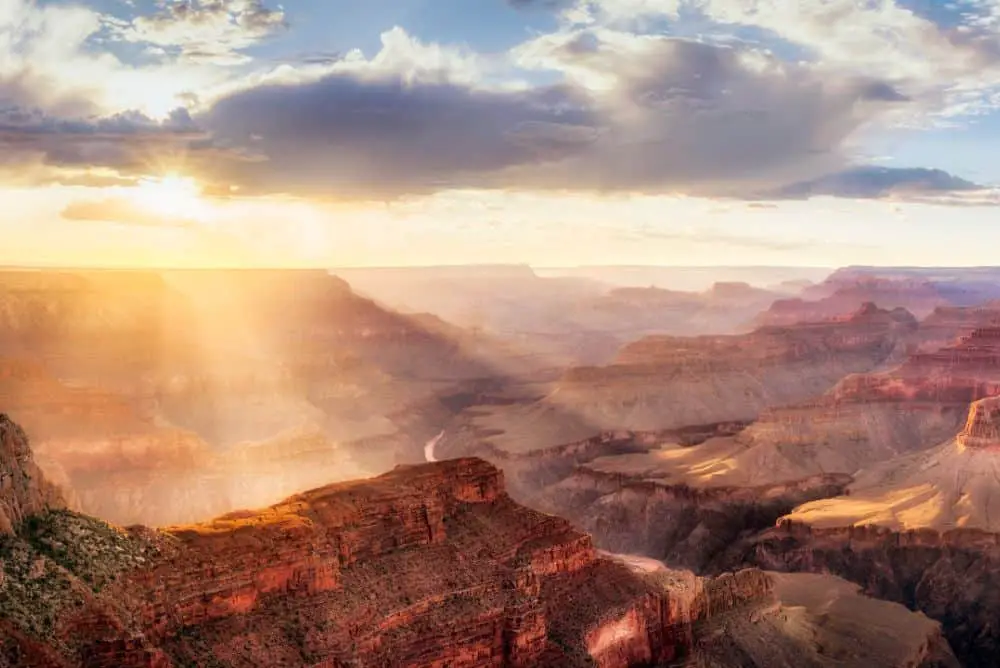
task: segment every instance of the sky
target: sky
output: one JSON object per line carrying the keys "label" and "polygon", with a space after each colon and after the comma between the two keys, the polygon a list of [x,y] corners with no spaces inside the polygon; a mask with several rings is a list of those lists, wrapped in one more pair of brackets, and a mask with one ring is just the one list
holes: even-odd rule
{"label": "sky", "polygon": [[130,266],[359,266],[520,263],[548,266],[597,265],[994,265],[1000,237],[1000,0],[323,0],[79,0],[0,0],[0,264]]}

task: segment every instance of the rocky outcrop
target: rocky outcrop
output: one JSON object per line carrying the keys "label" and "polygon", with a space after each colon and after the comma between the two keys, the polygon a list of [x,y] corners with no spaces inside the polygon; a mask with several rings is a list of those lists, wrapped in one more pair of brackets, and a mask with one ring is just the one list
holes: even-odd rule
{"label": "rocky outcrop", "polygon": [[65,501],[57,488],[44,477],[33,459],[27,436],[22,429],[5,414],[0,414],[0,535],[13,533],[27,517],[43,512],[50,508],[60,508],[65,506]]}
{"label": "rocky outcrop", "polygon": [[601,470],[599,463],[580,467],[568,477],[531,497],[529,504],[566,517],[593,535],[597,545],[610,551],[646,555],[678,567],[703,572],[717,570],[717,562],[724,557],[730,545],[748,535],[773,525],[775,521],[796,506],[809,500],[826,498],[842,492],[851,478],[845,475],[819,475],[785,484],[738,487],[729,486],[699,487],[664,480]]}
{"label": "rocky outcrop", "polygon": [[969,416],[964,429],[958,434],[956,441],[959,446],[967,448],[984,448],[993,449],[1000,448],[1000,397],[990,397],[973,403],[970,409]]}
{"label": "rocky outcrop", "polygon": [[934,311],[921,321],[913,342],[919,351],[930,352],[953,344],[959,337],[967,335],[979,328],[997,326],[1000,322],[1000,302],[991,301],[975,306],[942,306],[934,309]]}
{"label": "rocky outcrop", "polygon": [[[597,554],[589,538],[564,520],[519,506],[505,492],[502,471],[479,459],[462,459],[399,468],[381,476],[310,490],[263,510],[231,513],[210,522],[156,531],[137,526],[124,530],[66,510],[44,510],[24,518],[14,533],[0,536],[0,665],[162,668],[185,665],[392,666],[596,666],[615,668],[710,659],[723,666],[819,666],[830,647],[801,642],[797,628],[825,634],[825,643],[852,648],[853,653],[889,666],[927,665],[938,650],[936,627],[907,617],[907,631],[889,650],[866,638],[859,651],[857,633],[829,633],[829,616],[807,603],[809,618],[788,626],[772,576],[750,568],[708,579],[631,559]],[[749,641],[757,633],[778,651],[747,658],[747,652],[729,644]],[[735,621],[748,629],[746,637],[727,634]]]}
{"label": "rocky outcrop", "polygon": [[[700,571],[709,569],[730,543],[742,536],[772,526],[777,519],[804,501],[835,496],[851,481],[850,475],[778,467],[773,460],[742,462],[739,455],[747,449],[736,441],[745,423],[726,423],[659,432],[606,432],[588,439],[529,453],[508,453],[481,443],[473,452],[503,467],[513,497],[527,505],[568,518],[593,535],[596,545],[603,549],[661,559],[673,565]],[[447,433],[435,443],[435,452],[448,457],[472,447],[462,434]]]}
{"label": "rocky outcrop", "polygon": [[933,530],[900,532],[874,527],[813,528],[806,525],[785,522],[756,537],[731,562],[793,572],[831,573],[861,585],[866,595],[903,604],[941,622],[945,636],[963,665],[972,668],[994,666],[1000,640],[995,623],[1000,606],[1000,551],[996,536],[974,531],[962,530],[941,533]]}
{"label": "rocky outcrop", "polygon": [[473,419],[475,425],[491,432],[488,440],[503,450],[525,452],[583,439],[602,431],[617,430],[652,431],[738,420],[752,420],[768,407],[790,404],[823,394],[846,375],[874,369],[893,355],[903,336],[917,327],[909,314],[865,308],[843,321],[806,324],[785,328],[765,327],[747,335],[707,337],[648,337],[625,347],[610,366],[571,369],[548,395],[532,404],[479,409]]}
{"label": "rocky outcrop", "polygon": [[1000,393],[1000,327],[978,328],[948,347],[930,352],[915,352],[901,365],[887,371],[849,375],[821,398],[764,411],[758,420],[739,437],[743,440],[764,447],[780,450],[800,448],[799,452],[825,462],[824,469],[851,472],[894,457],[930,447],[952,438],[966,420],[969,405],[976,400]]}
{"label": "rocky outcrop", "polygon": [[778,522],[775,527],[746,542],[725,565],[750,563],[777,570],[831,572],[858,583],[871,595],[899,602],[941,621],[949,641],[966,666],[994,666],[1000,638],[995,622],[1000,610],[1000,480],[1000,399],[993,397],[972,403],[965,428],[954,438],[938,446],[889,461],[860,472],[842,496],[803,504]]}
{"label": "rocky outcrop", "polygon": [[950,305],[949,300],[934,283],[919,279],[897,278],[883,278],[871,276],[863,276],[850,279],[832,277],[821,284],[807,288],[802,298],[785,299],[776,301],[755,319],[756,325],[787,326],[798,323],[821,321],[847,316],[864,303],[874,303],[883,308],[905,310],[920,318],[929,314],[937,307]]}
{"label": "rocky outcrop", "polygon": [[212,661],[226,665],[509,666],[598,664],[610,668],[671,660],[689,650],[692,624],[703,618],[768,601],[769,580],[751,571],[680,592],[595,553],[589,538],[563,520],[518,506],[505,494],[501,472],[482,460],[466,459],[398,469],[377,478],[316,489],[261,511],[233,513],[211,522],[154,532],[136,527],[123,532],[70,512],[43,513],[3,546],[6,580],[0,587],[0,610],[29,642],[19,645],[24,653],[40,642],[68,665],[107,666],[192,665]]}

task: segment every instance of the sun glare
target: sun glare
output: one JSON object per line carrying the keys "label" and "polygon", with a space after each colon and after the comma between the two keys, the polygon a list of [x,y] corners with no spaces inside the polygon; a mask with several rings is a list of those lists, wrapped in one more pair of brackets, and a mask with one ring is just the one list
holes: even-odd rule
{"label": "sun glare", "polygon": [[150,213],[166,218],[170,218],[203,221],[209,218],[210,209],[200,196],[200,189],[195,179],[174,175],[168,175],[163,177],[143,179],[133,193],[135,203]]}

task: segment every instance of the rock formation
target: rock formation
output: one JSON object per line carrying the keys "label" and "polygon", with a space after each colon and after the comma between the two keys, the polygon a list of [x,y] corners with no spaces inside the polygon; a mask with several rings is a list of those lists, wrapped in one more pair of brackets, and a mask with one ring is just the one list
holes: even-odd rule
{"label": "rock formation", "polygon": [[786,328],[766,327],[745,335],[706,337],[649,337],[625,347],[610,366],[571,369],[550,393],[533,404],[477,409],[471,423],[481,429],[481,436],[505,451],[528,451],[587,438],[601,431],[618,430],[651,431],[756,418],[766,407],[789,404],[822,394],[848,374],[872,370],[891,356],[904,336],[918,327],[915,320],[905,312],[880,310],[867,304],[850,317],[838,321],[804,324]]}
{"label": "rock formation", "polygon": [[919,328],[912,342],[917,352],[931,352],[951,345],[962,336],[970,335],[976,329],[1000,325],[1000,301],[992,301],[974,306],[943,306],[936,309],[920,322]]}
{"label": "rock formation", "polygon": [[976,329],[948,346],[937,350],[916,352],[900,365],[890,370],[849,375],[822,397],[798,404],[766,410],[740,437],[743,441],[779,451],[794,451],[822,462],[824,470],[850,471],[905,453],[930,447],[950,438],[961,428],[971,402],[1000,392],[1000,326]]}
{"label": "rock formation", "polygon": [[832,277],[823,283],[806,289],[802,297],[775,301],[768,310],[761,313],[754,321],[759,326],[789,326],[797,323],[821,321],[845,316],[853,312],[861,303],[870,302],[888,309],[904,309],[921,319],[938,307],[951,304],[934,283],[919,279],[899,279],[865,276],[851,279]]}
{"label": "rock formation", "polygon": [[[609,668],[662,664],[680,660],[718,666],[954,666],[953,660],[936,624],[886,604],[867,602],[897,633],[898,638],[880,641],[851,627],[845,610],[834,610],[829,595],[803,600],[804,592],[844,588],[828,578],[819,586],[750,569],[710,579],[597,554],[588,538],[562,519],[519,506],[506,495],[501,471],[479,459],[461,459],[396,469],[379,477],[318,488],[259,511],[234,512],[209,522],[154,531],[137,526],[124,530],[66,510],[45,510],[25,518],[13,535],[0,536],[0,666],[167,668],[180,665],[470,667],[595,665]],[[784,591],[796,607],[784,608],[776,591]]]}
{"label": "rock formation", "polygon": [[644,281],[637,276],[620,287],[588,278],[540,275],[528,267],[476,267],[440,268],[384,268],[344,269],[335,271],[364,293],[402,312],[432,312],[463,327],[479,329],[519,343],[553,365],[607,364],[622,345],[650,334],[690,335],[738,333],[747,330],[746,325],[756,314],[790,291],[765,290],[740,281],[724,281],[695,291],[658,288],[655,281]]}
{"label": "rock formation", "polygon": [[861,471],[842,496],[805,503],[778,522],[777,526],[746,542],[728,563],[750,563],[781,570],[831,572],[859,583],[868,594],[904,603],[942,622],[947,637],[966,666],[994,666],[1000,638],[995,622],[1000,609],[1000,512],[1000,399],[993,397],[973,403],[964,429],[953,440]]}
{"label": "rock formation", "polygon": [[13,533],[27,517],[43,512],[48,509],[65,507],[65,502],[58,489],[44,478],[34,460],[26,435],[19,425],[15,424],[6,414],[0,414],[0,535]]}

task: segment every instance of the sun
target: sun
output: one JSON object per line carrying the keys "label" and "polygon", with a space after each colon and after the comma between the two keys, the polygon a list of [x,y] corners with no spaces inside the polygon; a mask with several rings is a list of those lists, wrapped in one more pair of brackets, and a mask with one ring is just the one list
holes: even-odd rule
{"label": "sun", "polygon": [[211,209],[201,197],[201,189],[194,179],[174,174],[170,174],[160,177],[142,179],[132,192],[132,197],[136,205],[144,210],[163,218],[204,221],[210,218]]}

